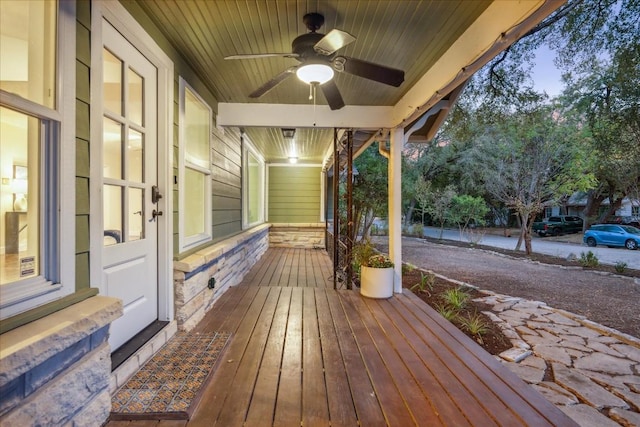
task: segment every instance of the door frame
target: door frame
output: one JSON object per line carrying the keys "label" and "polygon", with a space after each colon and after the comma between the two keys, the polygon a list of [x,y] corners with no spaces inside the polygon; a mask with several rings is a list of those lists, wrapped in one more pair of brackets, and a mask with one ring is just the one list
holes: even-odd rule
{"label": "door frame", "polygon": [[[162,190],[163,197],[158,204],[158,209],[166,213],[158,222],[157,274],[158,280],[158,320],[169,321],[174,320],[172,259],[173,259],[173,167],[172,163],[173,143],[173,98],[174,66],[171,60],[152,38],[117,0],[92,1],[91,30],[91,96],[90,117],[91,129],[90,160],[92,165],[101,165],[102,161],[101,126],[97,126],[102,120],[101,102],[102,96],[102,49],[103,45],[102,20],[106,20],[146,57],[158,70],[157,83],[158,87],[157,100],[158,106],[157,129],[157,183]],[[92,167],[90,178],[90,277],[91,285],[99,288],[101,294],[105,293],[102,281],[103,264],[102,253],[103,247],[102,198],[95,196],[102,194],[102,173],[101,168]]]}

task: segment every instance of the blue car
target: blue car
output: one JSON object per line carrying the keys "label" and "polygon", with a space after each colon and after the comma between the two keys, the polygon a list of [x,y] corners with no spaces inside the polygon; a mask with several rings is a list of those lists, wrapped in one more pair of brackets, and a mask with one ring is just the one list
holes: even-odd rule
{"label": "blue car", "polygon": [[597,245],[605,245],[609,247],[625,247],[630,250],[634,250],[640,247],[640,229],[632,226],[624,225],[600,224],[590,226],[592,227],[584,233],[583,241],[589,246],[594,247]]}

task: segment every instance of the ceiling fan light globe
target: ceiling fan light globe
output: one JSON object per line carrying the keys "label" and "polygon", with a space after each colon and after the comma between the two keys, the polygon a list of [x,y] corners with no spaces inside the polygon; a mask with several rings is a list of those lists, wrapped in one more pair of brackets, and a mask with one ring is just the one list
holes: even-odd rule
{"label": "ceiling fan light globe", "polygon": [[298,68],[296,72],[297,77],[302,81],[308,84],[314,83],[323,84],[332,79],[334,75],[334,71],[329,65],[323,64],[307,64]]}

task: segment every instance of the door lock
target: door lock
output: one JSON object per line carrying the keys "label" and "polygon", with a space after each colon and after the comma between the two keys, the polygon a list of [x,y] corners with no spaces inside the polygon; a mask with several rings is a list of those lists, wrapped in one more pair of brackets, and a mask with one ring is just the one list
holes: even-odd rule
{"label": "door lock", "polygon": [[158,211],[154,209],[152,212],[152,218],[148,220],[150,221],[148,222],[155,222],[158,216],[162,216],[163,214],[163,212],[162,211]]}
{"label": "door lock", "polygon": [[163,197],[157,185],[153,185],[152,188],[151,196],[152,200],[152,203],[157,204],[159,200]]}

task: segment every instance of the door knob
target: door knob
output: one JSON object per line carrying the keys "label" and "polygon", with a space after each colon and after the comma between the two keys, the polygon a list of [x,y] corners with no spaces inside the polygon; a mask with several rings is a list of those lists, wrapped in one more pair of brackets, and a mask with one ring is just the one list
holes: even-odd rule
{"label": "door knob", "polygon": [[163,213],[162,211],[158,211],[154,209],[152,212],[152,218],[148,221],[151,222],[155,222],[157,217],[163,215]]}

